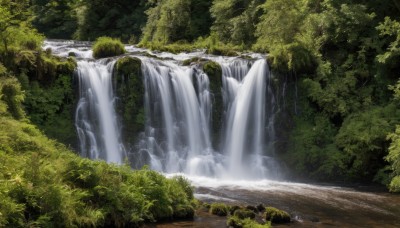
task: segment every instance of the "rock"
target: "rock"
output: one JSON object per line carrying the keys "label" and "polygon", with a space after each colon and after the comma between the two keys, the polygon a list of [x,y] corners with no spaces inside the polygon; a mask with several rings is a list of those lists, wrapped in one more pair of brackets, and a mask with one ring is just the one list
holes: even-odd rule
{"label": "rock", "polygon": [[228,206],[222,203],[212,203],[210,209],[210,213],[214,215],[222,216],[226,216],[228,213]]}
{"label": "rock", "polygon": [[264,217],[267,221],[271,221],[273,223],[289,223],[291,220],[290,215],[286,212],[273,207],[266,207],[265,210]]}
{"label": "rock", "polygon": [[256,206],[257,210],[260,212],[266,211],[265,210],[265,206],[262,204],[260,204]]}
{"label": "rock", "polygon": [[245,207],[247,208],[246,209],[253,211],[254,213],[258,213],[259,212],[257,208],[255,206],[249,205]]}
{"label": "rock", "polygon": [[145,124],[144,96],[145,92],[141,67],[141,60],[133,57],[126,56],[117,60],[113,77],[113,85],[115,89],[116,96],[119,98],[116,104],[116,111],[123,123],[122,136],[124,142],[134,142],[138,134],[144,130]]}
{"label": "rock", "polygon": [[257,214],[253,211],[248,209],[239,209],[235,211],[233,215],[239,218],[239,219],[243,219],[247,218],[254,219],[256,215]]}
{"label": "rock", "polygon": [[240,206],[234,205],[235,206],[231,206],[229,210],[230,214],[233,215],[236,210],[240,209]]}

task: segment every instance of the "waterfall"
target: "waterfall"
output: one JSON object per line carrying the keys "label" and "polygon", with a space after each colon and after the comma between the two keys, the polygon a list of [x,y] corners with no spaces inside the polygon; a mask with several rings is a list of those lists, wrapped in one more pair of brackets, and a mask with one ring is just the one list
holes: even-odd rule
{"label": "waterfall", "polygon": [[147,116],[145,137],[139,143],[137,156],[132,156],[146,164],[150,164],[151,168],[168,173],[182,172],[192,175],[210,176],[226,178],[257,179],[274,176],[272,170],[274,170],[272,159],[269,155],[273,155],[273,143],[275,139],[274,126],[274,96],[271,89],[270,76],[266,60],[258,60],[254,62],[246,60],[217,60],[222,68],[222,93],[224,104],[223,110],[225,119],[223,151],[215,151],[211,144],[211,134],[210,130],[213,108],[222,108],[212,106],[213,95],[210,91],[208,77],[199,66],[180,66],[171,61],[164,61],[142,58],[142,71],[144,76],[145,90],[145,103]]}
{"label": "waterfall", "polygon": [[[224,84],[224,98],[227,116],[226,117],[226,142],[224,151],[229,160],[227,167],[228,177],[241,178],[265,178],[269,173],[263,161],[265,158],[264,154],[265,148],[265,124],[267,120],[273,122],[273,116],[266,115],[265,110],[267,105],[271,105],[273,102],[266,102],[267,97],[270,93],[266,94],[269,75],[266,60],[257,60],[246,74],[246,70],[249,65],[248,61],[242,61],[242,64],[226,65],[222,64],[223,68]],[[273,139],[274,134],[268,134],[269,139]],[[267,107],[269,110],[273,107]],[[274,97],[270,97],[272,101]]]}
{"label": "waterfall", "polygon": [[101,60],[93,62],[82,60],[78,62],[77,74],[79,81],[79,99],[75,116],[75,123],[79,139],[81,152],[82,156],[94,159],[102,159],[108,162],[122,164],[124,155],[124,148],[120,140],[119,134],[119,130],[116,117],[114,105],[114,97],[111,77],[115,61],[107,62],[107,60]]}
{"label": "waterfall", "polygon": [[183,172],[195,175],[210,175],[214,174],[215,164],[210,142],[211,102],[211,95],[209,91],[209,84],[208,77],[198,69],[187,67],[183,67],[171,62],[163,62],[155,60],[142,58],[142,68],[146,92],[145,97],[145,103],[147,116],[145,137],[140,144],[142,147],[139,154],[141,160],[149,159],[148,163],[155,169],[167,172]]}

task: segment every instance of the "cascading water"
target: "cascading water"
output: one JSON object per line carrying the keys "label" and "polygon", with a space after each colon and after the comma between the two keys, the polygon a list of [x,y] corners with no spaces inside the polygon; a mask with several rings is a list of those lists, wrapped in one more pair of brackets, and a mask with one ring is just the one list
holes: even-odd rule
{"label": "cascading water", "polygon": [[[212,152],[210,140],[211,96],[208,88],[209,84],[208,78],[204,73],[192,68],[179,66],[173,63],[146,59],[142,59],[142,68],[146,90],[145,99],[145,103],[147,114],[147,122],[145,139],[141,141],[139,147],[141,147],[140,153],[141,160],[149,159],[148,163],[155,169],[168,172],[183,172],[194,175],[213,175],[216,166]],[[197,89],[193,86],[197,83]]]}
{"label": "cascading water", "polygon": [[265,147],[265,141],[274,141],[274,133],[268,131],[267,138],[265,136],[266,121],[273,122],[273,112],[266,114],[266,109],[272,110],[273,106],[274,98],[269,86],[269,80],[270,75],[265,60],[257,60],[249,70],[249,62],[243,60],[232,64],[226,64],[222,63],[223,77],[224,100],[227,114],[226,119],[226,142],[224,150],[229,161],[227,165],[228,177],[233,178],[260,178],[271,177],[271,173],[269,172],[264,160],[269,158],[264,155]]}
{"label": "cascading water", "polygon": [[209,80],[207,75],[197,66],[186,67],[177,65],[172,62],[164,62],[142,58],[142,68],[145,84],[145,103],[147,114],[147,124],[145,136],[138,145],[139,153],[139,165],[150,164],[152,168],[169,173],[182,172],[192,175],[210,176],[228,178],[264,178],[273,176],[266,166],[271,157],[265,156],[265,150],[274,148],[267,146],[272,145],[274,138],[273,126],[274,120],[273,110],[274,106],[274,98],[269,81],[270,74],[265,60],[258,60],[253,64],[248,60],[220,61],[223,73],[223,93],[225,120],[225,142],[221,153],[217,152],[212,148],[210,127],[212,119],[212,109],[218,107],[212,107],[212,95],[209,88]]}
{"label": "cascading water", "polygon": [[121,164],[124,156],[124,148],[119,139],[119,131],[114,106],[114,99],[111,76],[115,61],[108,62],[104,60],[93,62],[83,60],[78,62],[78,69],[77,67],[79,82],[79,94],[80,98],[76,109],[75,122],[80,144],[80,148],[82,156],[94,159],[102,159],[108,162]]}

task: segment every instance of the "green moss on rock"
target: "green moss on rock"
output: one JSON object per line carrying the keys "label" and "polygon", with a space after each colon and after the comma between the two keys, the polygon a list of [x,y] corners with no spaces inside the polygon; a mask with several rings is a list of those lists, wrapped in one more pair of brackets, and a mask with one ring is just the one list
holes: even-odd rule
{"label": "green moss on rock", "polygon": [[254,219],[256,215],[254,212],[248,209],[238,209],[237,211],[236,209],[233,215],[241,219],[249,218]]}
{"label": "green moss on rock", "polygon": [[115,72],[113,79],[114,86],[116,89],[116,94],[118,98],[116,105],[116,109],[118,114],[122,120],[124,128],[122,130],[124,141],[129,142],[133,142],[135,138],[136,134],[144,130],[145,122],[144,97],[144,89],[143,78],[141,68],[141,60],[137,58],[125,56],[127,57],[120,58],[116,63]]}
{"label": "green moss on rock", "polygon": [[222,203],[212,203],[210,209],[210,211],[209,212],[214,215],[223,216],[229,215],[228,214],[228,206]]}
{"label": "green moss on rock", "polygon": [[203,66],[203,71],[208,75],[210,82],[210,89],[213,95],[213,99],[212,128],[212,140],[214,148],[218,149],[221,135],[221,131],[223,123],[223,100],[221,88],[222,88],[222,70],[221,66],[217,63],[213,61],[207,61]]}
{"label": "green moss on rock", "polygon": [[266,220],[266,221],[270,221],[273,223],[288,223],[291,221],[290,216],[287,212],[278,209],[273,207],[266,207],[265,210],[264,216]]}

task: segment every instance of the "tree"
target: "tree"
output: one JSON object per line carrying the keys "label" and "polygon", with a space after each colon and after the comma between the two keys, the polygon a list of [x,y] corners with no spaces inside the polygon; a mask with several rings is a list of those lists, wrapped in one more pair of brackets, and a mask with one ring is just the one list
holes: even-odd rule
{"label": "tree", "polygon": [[76,9],[78,0],[32,0],[33,7],[32,5],[35,16],[35,18],[33,21],[33,25],[41,32],[45,34],[48,38],[71,39],[73,35],[77,28],[77,20]]}

